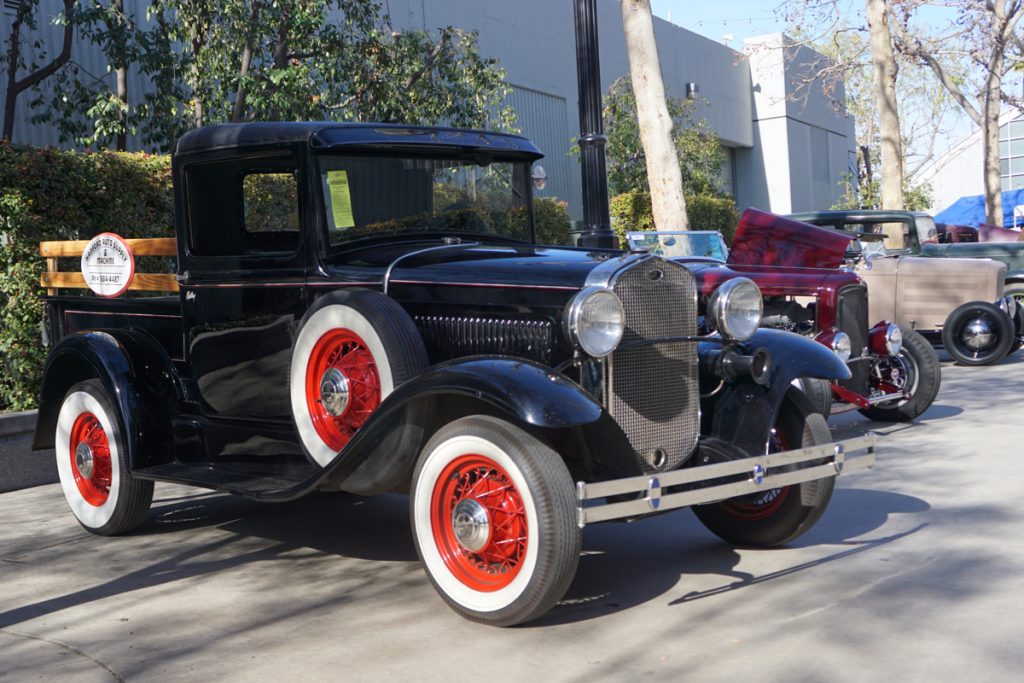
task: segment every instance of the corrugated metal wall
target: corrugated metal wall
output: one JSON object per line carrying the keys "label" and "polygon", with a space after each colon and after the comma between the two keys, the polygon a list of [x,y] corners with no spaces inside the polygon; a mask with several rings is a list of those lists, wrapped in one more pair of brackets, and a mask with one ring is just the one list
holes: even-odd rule
{"label": "corrugated metal wall", "polygon": [[540,162],[549,177],[545,190],[535,191],[535,197],[556,197],[570,202],[570,213],[577,219],[581,211],[581,207],[572,205],[572,199],[580,196],[580,171],[578,156],[567,156],[576,138],[570,131],[567,102],[564,98],[526,88],[513,85],[508,101],[517,114],[517,126],[524,136],[532,140],[546,156]]}
{"label": "corrugated metal wall", "polygon": [[[54,19],[62,14],[63,6],[62,0],[40,0],[37,15],[38,30],[30,35],[23,27],[21,43],[26,62],[30,63],[33,58],[39,59],[44,54],[48,60],[60,52],[63,39],[63,26],[54,24]],[[40,113],[30,107],[29,103],[36,94],[31,89],[21,93],[18,98],[13,139],[14,143],[38,146],[73,146],[69,144],[60,145],[57,129],[49,125],[29,123],[30,116]],[[73,45],[70,67],[78,70],[78,78],[86,82],[100,77],[113,85],[115,76],[108,69],[108,65],[102,51],[76,33]],[[5,6],[0,21],[0,43],[6,53],[14,12]],[[137,22],[144,25],[146,21],[145,13],[148,6],[147,0],[125,0],[125,11],[135,15]],[[129,98],[133,101],[150,85],[134,71],[129,71]],[[44,80],[43,87],[48,99],[55,91],[55,78]],[[129,137],[129,149],[139,149],[139,140]],[[0,88],[0,112],[4,104],[7,92]],[[38,40],[43,48],[37,50],[34,45]],[[23,78],[27,72],[19,71],[18,77]],[[2,73],[6,78],[6,64]]]}

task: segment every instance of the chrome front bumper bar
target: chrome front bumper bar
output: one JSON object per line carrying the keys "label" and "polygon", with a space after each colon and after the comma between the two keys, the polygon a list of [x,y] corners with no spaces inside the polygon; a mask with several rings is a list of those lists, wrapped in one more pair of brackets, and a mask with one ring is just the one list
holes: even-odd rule
{"label": "chrome front bumper bar", "polygon": [[[876,434],[870,432],[864,436],[837,442],[732,461],[687,468],[654,475],[647,475],[593,483],[577,482],[577,503],[578,523],[581,528],[592,523],[637,516],[688,506],[709,503],[868,468],[875,463]],[[638,495],[635,499],[609,503],[589,503],[609,496]],[[747,474],[746,480],[718,484],[711,483],[719,479]],[[664,489],[689,483],[693,488],[663,495]]]}

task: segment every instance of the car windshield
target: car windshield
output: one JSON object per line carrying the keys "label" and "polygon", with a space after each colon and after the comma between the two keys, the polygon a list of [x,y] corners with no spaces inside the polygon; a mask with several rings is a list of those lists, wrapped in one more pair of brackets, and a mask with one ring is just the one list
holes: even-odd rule
{"label": "car windshield", "polygon": [[696,231],[692,232],[669,232],[636,232],[628,233],[627,237],[632,248],[644,248],[656,255],[667,257],[706,257],[725,262],[729,253],[721,235],[717,232]]}
{"label": "car windshield", "polygon": [[920,245],[931,243],[938,243],[938,233],[936,225],[932,217],[928,216],[917,216],[915,223]]}
{"label": "car windshield", "polygon": [[319,167],[328,235],[331,246],[366,237],[415,233],[472,233],[530,242],[533,234],[532,217],[528,207],[529,164],[522,162],[402,157],[320,155]]}

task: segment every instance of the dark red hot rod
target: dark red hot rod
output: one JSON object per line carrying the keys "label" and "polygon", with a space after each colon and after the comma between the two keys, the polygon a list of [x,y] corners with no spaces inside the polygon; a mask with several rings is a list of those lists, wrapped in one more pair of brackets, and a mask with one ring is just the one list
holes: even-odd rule
{"label": "dark red hot rod", "polygon": [[[915,331],[880,319],[869,324],[867,289],[859,276],[844,266],[845,254],[854,237],[750,208],[742,215],[725,262],[692,256],[676,257],[696,274],[705,301],[720,284],[741,276],[756,281],[765,299],[762,325],[809,336],[832,349],[850,367],[852,378],[831,382],[831,395],[816,382],[808,380],[800,383],[826,416],[833,399],[878,421],[903,421],[913,419],[925,411],[936,398],[941,378],[940,364],[931,345]],[[710,253],[707,249],[690,249],[678,243],[689,239],[690,232],[670,232],[630,233],[631,244],[651,248],[662,255]],[[670,235],[674,243],[671,250],[663,246]]]}

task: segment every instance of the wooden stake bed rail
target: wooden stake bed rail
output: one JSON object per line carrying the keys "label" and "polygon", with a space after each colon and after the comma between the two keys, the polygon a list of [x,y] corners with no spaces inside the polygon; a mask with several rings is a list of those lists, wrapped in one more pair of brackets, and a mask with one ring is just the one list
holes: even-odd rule
{"label": "wooden stake bed rail", "polygon": [[[40,243],[40,255],[46,258],[47,271],[40,275],[40,284],[47,289],[47,295],[57,295],[57,288],[88,288],[84,278],[80,272],[58,272],[58,257],[81,257],[89,242],[87,239],[78,241],[48,241]],[[176,238],[141,238],[125,240],[135,256],[177,256]],[[165,292],[176,292],[180,290],[174,274],[150,274],[136,273],[129,287],[129,290]]]}

